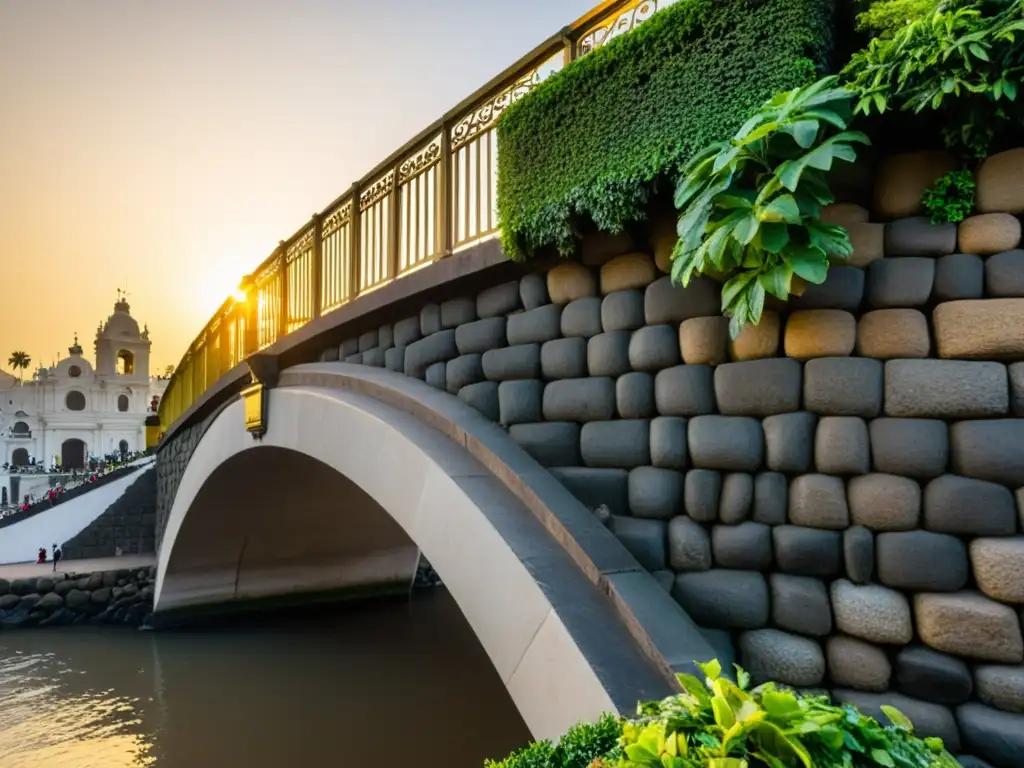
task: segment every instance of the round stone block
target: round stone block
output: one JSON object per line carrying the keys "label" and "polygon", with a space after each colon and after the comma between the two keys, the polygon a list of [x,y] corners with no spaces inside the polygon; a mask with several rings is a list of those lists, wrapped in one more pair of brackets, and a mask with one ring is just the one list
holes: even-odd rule
{"label": "round stone block", "polygon": [[863,269],[850,266],[831,266],[827,278],[821,285],[809,284],[803,294],[790,300],[793,309],[838,309],[855,312],[859,309],[864,294],[865,276]]}
{"label": "round stone block", "polygon": [[781,321],[778,313],[766,310],[762,314],[760,322],[756,325],[746,324],[737,338],[729,341],[729,354],[731,359],[735,361],[745,361],[775,357],[778,353],[781,330]]}
{"label": "round stone block", "polygon": [[584,425],[581,434],[581,450],[584,463],[590,467],[619,468],[630,469],[650,464],[650,422],[646,420],[618,420],[610,421],[590,422]]}
{"label": "round stone block", "polygon": [[885,245],[886,257],[941,256],[951,254],[956,250],[957,234],[957,225],[952,223],[933,223],[927,216],[900,218],[890,223],[886,226]]}
{"label": "round stone block", "polygon": [[849,517],[844,484],[840,478],[822,474],[809,474],[795,477],[789,487],[789,521],[794,525],[835,530],[843,530],[849,526]]}
{"label": "round stone block", "polygon": [[932,531],[962,535],[987,536],[1009,536],[1017,532],[1017,513],[1014,499],[1010,491],[1000,484],[952,475],[944,475],[932,480],[924,489],[924,527]]}
{"label": "round stone block", "polygon": [[334,362],[339,360],[339,351],[337,347],[330,347],[321,351],[319,358],[319,362]]}
{"label": "round stone block", "polygon": [[805,635],[824,637],[832,632],[832,617],[830,603],[827,591],[823,582],[815,578],[777,573],[771,573],[769,577],[773,624],[781,629]]}
{"label": "round stone block", "polygon": [[439,362],[429,366],[425,372],[425,381],[430,385],[438,389],[447,390],[446,369],[446,362]]}
{"label": "round stone block", "polygon": [[673,470],[645,466],[632,469],[629,474],[628,485],[629,506],[632,514],[636,517],[668,520],[680,514],[683,510],[684,486],[684,474]]}
{"label": "round stone block", "polygon": [[636,290],[625,290],[607,294],[601,303],[601,317],[602,327],[605,332],[637,329],[644,326],[643,294]]}
{"label": "round stone block", "polygon": [[565,305],[576,300],[597,295],[597,279],[593,272],[585,266],[576,262],[567,261],[558,265],[547,273],[547,292],[551,302],[556,305]]}
{"label": "round stone block", "polygon": [[555,305],[546,305],[539,308],[512,315],[506,320],[506,334],[509,345],[520,345],[532,343],[542,343],[559,338],[563,311],[562,307]]}
{"label": "round stone block", "polygon": [[730,526],[741,522],[749,517],[753,502],[754,488],[753,476],[745,473],[729,473],[724,477],[719,512],[719,519]]}
{"label": "round stone block", "polygon": [[749,673],[754,684],[773,681],[786,685],[807,687],[819,685],[824,677],[826,664],[820,645],[814,640],[773,629],[764,629],[743,633],[739,640],[741,666]]}
{"label": "round stone block", "polygon": [[862,526],[853,526],[843,532],[843,551],[847,578],[855,584],[867,584],[871,582],[874,571],[875,554],[874,537],[868,529]]}
{"label": "round stone block", "polygon": [[882,160],[876,171],[873,193],[873,207],[875,215],[884,220],[914,215],[924,210],[921,201],[923,193],[940,177],[957,168],[956,160],[946,151],[924,151],[893,155]]}
{"label": "round stone block", "polygon": [[988,296],[998,298],[1015,298],[1024,297],[1024,250],[1017,249],[999,253],[989,258],[985,263],[985,291]]}
{"label": "round stone block", "polygon": [[748,521],[735,525],[716,525],[712,530],[712,548],[715,565],[722,568],[731,568],[741,570],[769,570],[772,563],[772,540],[770,527],[759,523]]}
{"label": "round stone block", "polygon": [[759,572],[719,569],[700,572],[685,572],[677,575],[671,594],[697,624],[706,628],[735,629],[757,629],[767,625],[769,617],[769,598],[767,584],[763,575]]}
{"label": "round stone block", "polygon": [[609,378],[582,378],[580,379],[566,379],[550,382],[545,386],[543,398],[543,411],[544,419],[550,421],[574,421],[583,423],[595,421],[607,421],[615,417],[615,382]]}
{"label": "round stone block", "polygon": [[586,378],[588,375],[587,352],[588,344],[586,340],[581,338],[554,339],[541,345],[541,354],[540,358],[542,374],[546,380]]}
{"label": "round stone block", "polygon": [[680,352],[676,330],[671,325],[656,325],[641,328],[633,333],[629,347],[629,359],[632,368],[637,371],[655,372],[678,365],[680,361]]}
{"label": "round stone block", "polygon": [[1024,536],[1016,536],[1008,538],[975,538],[970,544],[970,555],[974,576],[980,590],[989,597],[1008,603],[1024,604]]}
{"label": "round stone block", "polygon": [[[465,297],[444,301],[440,306],[441,329],[453,328],[477,320],[475,300]],[[372,346],[376,346],[375,340]]]}
{"label": "round stone block", "polygon": [[869,211],[862,206],[852,203],[833,203],[822,208],[819,218],[822,223],[846,227],[855,224],[868,223],[870,216]]}
{"label": "round stone block", "polygon": [[847,495],[852,523],[876,531],[908,531],[917,527],[922,503],[922,493],[919,484],[910,478],[897,475],[874,473],[851,478],[847,488]]}
{"label": "round stone block", "polygon": [[641,372],[632,372],[619,377],[615,383],[617,411],[620,417],[626,419],[649,418],[655,414],[654,381],[650,374]]}
{"label": "round stone block", "polygon": [[534,423],[543,421],[542,410],[542,404],[544,389],[544,383],[539,380],[514,380],[500,383],[498,389],[500,423],[506,426],[523,423]]}
{"label": "round stone block", "polygon": [[928,302],[933,290],[935,269],[935,258],[909,257],[878,260],[868,267],[866,290],[867,305],[873,309],[923,306]]}
{"label": "round stone block", "polygon": [[920,594],[915,596],[915,614],[918,633],[925,644],[937,650],[971,658],[1019,665],[1024,659],[1024,646],[1019,619],[1013,609],[974,592],[960,592],[951,594]]}
{"label": "round stone block", "polygon": [[578,466],[580,462],[580,444],[581,440],[579,424],[567,422],[544,422],[528,424],[516,424],[509,427],[509,436],[544,467],[557,467]]}
{"label": "round stone block", "polygon": [[1024,148],[1015,148],[989,156],[980,165],[976,174],[976,208],[979,213],[1003,213],[1020,214],[1024,213],[1024,192],[1021,188],[1021,180],[1024,176]]}
{"label": "round stone block", "polygon": [[844,636],[833,636],[826,641],[826,652],[829,675],[832,682],[837,685],[863,691],[882,692],[888,689],[892,671],[888,658],[882,649],[858,639]]}
{"label": "round stone block", "polygon": [[878,260],[884,258],[885,252],[885,225],[881,223],[858,223],[849,225],[847,229],[853,251],[846,263],[851,267],[861,269]]}
{"label": "round stone block", "polygon": [[[956,714],[967,748],[973,753],[988,760],[994,768],[1017,768],[1020,764],[1020,757],[1024,752],[1024,716],[994,709],[975,702],[969,702],[959,707]],[[965,761],[964,768],[969,768]]]}
{"label": "round stone block", "polygon": [[[1006,366],[996,362],[976,362],[957,360],[917,360],[901,359],[885,362],[885,413],[890,416],[958,419],[983,418],[1005,415],[1009,409],[1009,388]],[[939,306],[950,306],[956,302]]]}
{"label": "round stone block", "polygon": [[589,509],[595,509],[603,505],[608,507],[612,515],[624,516],[629,514],[628,503],[628,472],[623,469],[576,467],[556,467],[549,470],[561,483]]}
{"label": "round stone block", "polygon": [[629,360],[629,344],[632,333],[625,331],[605,332],[592,337],[587,342],[587,363],[590,376],[607,376],[616,377],[627,373],[631,370]]}
{"label": "round stone block", "polygon": [[668,275],[651,282],[645,289],[645,321],[647,325],[654,325],[680,323],[689,318],[720,315],[721,285],[710,278],[700,277],[693,279],[687,287],[673,285]]}
{"label": "round stone block", "polygon": [[850,355],[854,349],[856,338],[856,322],[853,315],[843,310],[798,310],[790,315],[786,324],[784,345],[786,356],[804,361],[817,357],[840,357]]}
{"label": "round stone block", "polygon": [[856,351],[859,356],[884,360],[899,358],[927,358],[931,345],[927,320],[924,314],[917,309],[897,308],[876,310],[865,313],[858,322]]}
{"label": "round stone block", "polygon": [[989,255],[1016,248],[1021,243],[1021,223],[1015,216],[1004,213],[991,213],[968,217],[958,225],[958,247],[961,252],[982,255]]}
{"label": "round stone block", "polygon": [[880,361],[860,358],[841,357],[837,358],[818,358],[808,361],[804,366],[804,409],[825,416],[856,416],[871,418],[879,415],[882,409],[883,387],[883,367]]}
{"label": "round stone block", "polygon": [[969,699],[973,691],[973,680],[967,665],[960,659],[924,647],[916,646],[901,649],[896,658],[896,685],[901,692],[919,699],[945,705],[957,705]]}
{"label": "round stone block", "polygon": [[729,319],[724,317],[701,317],[686,320],[681,323],[679,330],[679,340],[683,362],[689,364],[719,365],[728,361],[729,333]]}
{"label": "round stone block", "polygon": [[795,474],[810,471],[813,457],[814,439],[818,418],[814,413],[798,412],[771,416],[763,420],[766,448],[766,463],[770,470]]}
{"label": "round stone block", "polygon": [[784,358],[776,358],[744,362],[728,363],[717,367],[714,374],[715,394],[720,412],[726,415],[766,417],[770,415],[797,411],[800,407],[803,373],[801,365],[798,361]]}
{"label": "round stone block", "polygon": [[660,272],[668,274],[671,270],[671,256],[678,241],[679,237],[677,233],[677,217],[675,213],[654,213],[650,219],[650,227],[648,239],[648,244],[654,256],[655,264]]}
{"label": "round stone block", "polygon": [[536,344],[525,344],[505,348],[489,350],[483,353],[481,360],[482,367],[485,377],[491,381],[500,381],[516,379],[539,379],[541,375],[540,354],[540,346]]}
{"label": "round stone block", "polygon": [[933,299],[939,302],[966,299],[981,299],[984,294],[985,271],[983,260],[975,254],[960,253],[944,256],[936,260],[936,265],[933,289]]}
{"label": "round stone block", "polygon": [[602,294],[607,295],[617,291],[636,289],[643,289],[657,278],[656,268],[653,260],[649,255],[640,253],[633,253],[615,257],[602,266],[600,272],[600,286]]}
{"label": "round stone block", "polygon": [[653,466],[667,469],[684,470],[689,469],[689,459],[687,437],[687,422],[685,418],[671,417],[657,417],[650,422],[650,443],[651,461]]}
{"label": "round stone block", "polygon": [[605,232],[598,232],[584,236],[581,243],[581,261],[587,266],[600,266],[618,256],[632,252],[634,248],[632,237],[626,232],[613,233]]}
{"label": "round stone block", "polygon": [[602,300],[598,297],[587,297],[571,302],[562,309],[561,322],[561,335],[568,337],[578,337],[589,338],[602,333],[601,318],[601,306]]}
{"label": "round stone block", "polygon": [[910,418],[880,418],[870,421],[869,428],[873,464],[876,471],[922,479],[936,478],[946,471],[950,457],[948,428],[945,422],[938,420]]}
{"label": "round stone block", "polygon": [[722,488],[722,477],[717,471],[702,469],[693,469],[686,473],[684,492],[685,509],[688,515],[695,520],[702,522],[713,522],[717,520],[719,509],[719,504]]}
{"label": "round stone block", "polygon": [[667,416],[696,416],[715,413],[716,407],[714,388],[714,370],[710,366],[698,365],[680,365],[660,371],[656,374],[654,382],[656,407],[659,414]]}
{"label": "round stone block", "polygon": [[753,519],[758,522],[770,525],[783,525],[787,519],[788,495],[788,482],[785,475],[777,472],[762,472],[755,477],[754,486]]}
{"label": "round stone block", "polygon": [[897,591],[874,585],[856,585],[844,579],[839,579],[831,585],[832,606],[837,628],[845,634],[876,643],[903,645],[910,642],[913,636],[913,629],[910,607],[905,597]]}
{"label": "round stone block", "polygon": [[535,309],[549,302],[546,277],[542,274],[534,273],[523,276],[519,282],[519,294],[522,305],[525,310]]}
{"label": "round stone block", "polygon": [[1024,667],[1018,666],[1014,667],[993,665],[980,665],[975,670],[975,679],[978,698],[986,704],[1001,710],[1017,713],[1024,713]]}
{"label": "round stone block", "polygon": [[608,527],[644,568],[650,572],[666,568],[666,525],[662,520],[642,519],[627,517],[611,516]]}
{"label": "round stone block", "polygon": [[780,525],[773,528],[773,537],[775,560],[780,571],[792,574],[829,578],[839,575],[842,570],[843,555],[841,534],[838,532],[792,525]]}
{"label": "round stone block", "polygon": [[952,456],[952,469],[957,474],[1002,484],[1012,488],[1024,488],[1024,419],[991,419],[985,420],[957,422],[950,427],[950,440]]}
{"label": "round stone block", "polygon": [[712,415],[702,415],[690,419],[688,425],[688,440],[691,458],[696,467],[744,472],[756,472],[762,464],[764,448],[764,439],[761,423],[753,418]]}
{"label": "round stone block", "polygon": [[995,298],[975,301],[952,301],[939,304],[933,312],[936,341],[939,356],[945,358],[992,359],[1007,359],[1018,360],[1024,357],[1024,335],[1018,331],[1024,324],[1024,298]]}
{"label": "round stone block", "polygon": [[710,538],[705,528],[684,514],[671,519],[668,525],[668,540],[669,564],[674,571],[706,571],[712,567],[712,554]]}
{"label": "round stone block", "polygon": [[461,355],[483,353],[489,350],[505,347],[507,342],[506,328],[507,322],[505,317],[493,317],[461,325],[455,329],[456,345]]}
{"label": "round stone block", "polygon": [[877,568],[879,580],[886,586],[907,591],[942,592],[954,592],[961,589],[967,584],[970,573],[966,548],[961,540],[949,535],[922,531],[882,532],[876,539]]}
{"label": "round stone block", "polygon": [[906,716],[913,723],[915,735],[923,738],[932,737],[940,738],[947,749],[954,753],[959,751],[961,742],[957,725],[952,712],[943,706],[913,699],[896,693],[888,692],[883,694],[862,692],[845,689],[834,689],[833,700],[841,704],[850,704],[856,707],[863,713],[874,718],[884,725],[891,725],[890,721],[881,708],[884,705],[892,706]]}
{"label": "round stone block", "polygon": [[[508,315],[521,307],[520,293],[520,283],[514,280],[484,290],[477,294],[475,310],[478,318],[487,318]],[[546,303],[546,300],[539,303]]]}
{"label": "round stone block", "polygon": [[844,416],[825,416],[818,421],[815,439],[815,467],[820,472],[841,475],[865,474],[870,471],[870,445],[868,429],[864,420],[858,417]]}

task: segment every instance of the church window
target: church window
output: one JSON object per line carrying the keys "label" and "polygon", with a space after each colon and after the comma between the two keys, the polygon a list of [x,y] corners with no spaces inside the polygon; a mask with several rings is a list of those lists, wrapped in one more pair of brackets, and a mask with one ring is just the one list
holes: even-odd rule
{"label": "church window", "polygon": [[129,398],[126,394],[122,394],[118,396],[117,404],[117,408],[119,412],[127,412],[129,408]]}
{"label": "church window", "polygon": [[122,456],[127,454],[129,451],[129,445],[127,441],[122,439],[119,444],[119,450]]}
{"label": "church window", "polygon": [[30,435],[30,430],[28,424],[24,422],[19,421],[14,424],[12,429],[12,433],[17,436],[26,435]]}
{"label": "church window", "polygon": [[81,411],[85,410],[86,404],[86,399],[83,393],[78,391],[70,391],[66,396],[65,403],[68,410],[73,411]]}
{"label": "church window", "polygon": [[124,350],[119,350],[117,357],[118,361],[117,368],[118,375],[134,375],[134,355],[130,351]]}
{"label": "church window", "polygon": [[80,377],[82,372],[80,367],[76,365],[73,365],[68,368],[68,373],[69,377],[76,378]]}
{"label": "church window", "polygon": [[29,458],[28,451],[24,448],[17,448],[12,455],[11,464],[16,467],[21,467],[28,466],[29,462]]}

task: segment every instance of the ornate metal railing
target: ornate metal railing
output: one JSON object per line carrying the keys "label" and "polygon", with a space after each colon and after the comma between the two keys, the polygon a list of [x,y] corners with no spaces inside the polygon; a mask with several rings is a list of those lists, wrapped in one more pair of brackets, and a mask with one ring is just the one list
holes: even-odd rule
{"label": "ornate metal railing", "polygon": [[243,295],[227,299],[184,353],[158,409],[164,432],[216,381],[251,354],[269,346],[313,320],[424,265],[497,235],[497,121],[504,109],[570,61],[631,30],[677,0],[607,0],[580,19],[552,37],[441,118],[367,174],[276,249],[242,284]]}

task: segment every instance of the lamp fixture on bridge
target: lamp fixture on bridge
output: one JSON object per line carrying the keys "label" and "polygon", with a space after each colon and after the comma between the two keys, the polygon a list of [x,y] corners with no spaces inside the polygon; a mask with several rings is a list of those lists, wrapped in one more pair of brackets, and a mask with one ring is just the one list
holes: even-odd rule
{"label": "lamp fixture on bridge", "polygon": [[267,391],[276,385],[279,371],[279,362],[277,356],[265,354],[255,354],[245,360],[250,370],[252,383],[241,392],[244,405],[245,427],[258,441],[266,433],[268,417],[268,402]]}

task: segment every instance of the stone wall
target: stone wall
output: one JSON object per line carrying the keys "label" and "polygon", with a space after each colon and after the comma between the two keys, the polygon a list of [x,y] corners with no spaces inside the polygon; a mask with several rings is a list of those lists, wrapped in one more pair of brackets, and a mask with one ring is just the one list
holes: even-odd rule
{"label": "stone wall", "polygon": [[157,454],[155,482],[156,482],[155,536],[155,551],[158,552],[177,490],[192,454],[209,425],[218,414],[218,410],[202,421],[182,428],[175,435]]}
{"label": "stone wall", "polygon": [[62,545],[63,557],[68,560],[75,559],[113,557],[118,546],[124,555],[151,554],[155,552],[155,524],[157,496],[156,487],[157,471],[153,468],[147,468],[107,510],[76,536]]}
{"label": "stone wall", "polygon": [[667,273],[673,221],[662,222],[644,242],[621,235],[585,242],[581,259],[463,298],[423,307],[422,312],[322,351],[321,360],[360,363],[413,375],[460,398],[508,429],[512,437],[592,508],[701,626],[731,632],[741,661],[757,680],[771,678],[796,686],[824,688],[874,714],[885,701],[902,708],[925,734],[941,735],[953,751],[973,751],[1002,768],[1017,766],[1024,747],[1024,647],[1021,630],[1024,578],[1024,252],[1019,250],[1024,200],[1024,149],[986,160],[979,173],[978,215],[958,225],[932,226],[921,214],[921,191],[954,164],[940,152],[887,158],[878,168],[874,189],[856,188],[851,201],[827,208],[826,219],[848,226],[856,252],[850,262],[787,304],[771,303],[761,323],[730,342],[717,282],[699,278],[686,289],[671,286]]}
{"label": "stone wall", "polygon": [[103,486],[120,479],[135,471],[140,467],[130,465],[119,468],[101,476],[94,483],[82,483],[56,497],[52,504],[47,498],[41,498],[26,511],[19,511],[0,520],[0,529],[28,519],[42,512],[70,501]]}

